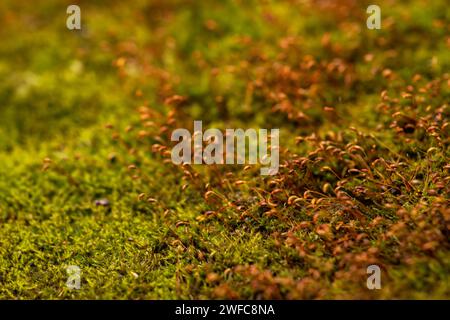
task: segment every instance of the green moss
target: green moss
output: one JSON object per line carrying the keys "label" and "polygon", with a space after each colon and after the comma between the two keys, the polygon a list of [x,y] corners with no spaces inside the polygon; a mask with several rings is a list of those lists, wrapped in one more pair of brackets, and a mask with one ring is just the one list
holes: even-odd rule
{"label": "green moss", "polygon": [[[100,299],[321,298],[449,298],[449,241],[433,246],[432,239],[448,235],[448,200],[444,166],[448,164],[448,80],[448,13],[446,1],[381,2],[383,27],[380,31],[365,29],[365,8],[343,0],[338,10],[319,4],[293,4],[289,1],[221,1],[217,3],[176,1],[94,2],[80,1],[83,31],[68,31],[65,26],[65,8],[56,1],[46,1],[46,5],[6,0],[0,4],[0,253],[0,299]],[[286,168],[279,181],[259,176],[254,168],[244,172],[241,166],[189,169],[197,175],[192,180],[151,150],[153,144],[164,142],[164,118],[170,110],[176,111],[176,124],[181,127],[199,119],[217,128],[261,127],[281,129],[281,142]],[[371,292],[365,288],[365,267],[375,255],[383,267],[383,291]],[[401,126],[391,115],[399,111],[425,125],[408,134],[392,130]],[[66,286],[68,265],[78,265],[81,269],[81,290],[69,290]],[[363,149],[344,156],[315,150],[322,140],[341,151],[355,144]],[[154,127],[141,125],[137,108],[149,106]],[[182,107],[168,107],[163,101],[175,93],[189,98]],[[427,134],[431,122],[440,120],[439,139]],[[379,157],[399,166],[392,170],[372,163]],[[318,144],[296,143],[296,137],[314,135]],[[401,95],[413,84],[417,105]],[[393,230],[398,221],[404,221],[409,229],[406,235]],[[273,111],[274,106],[288,100],[293,109]],[[354,168],[371,170],[354,178],[347,172]],[[305,167],[289,162],[301,157],[310,159]],[[207,200],[206,191],[215,190],[221,200]],[[350,200],[337,197],[338,182]],[[379,216],[384,222],[372,228],[369,223]],[[320,225],[330,225],[331,232],[317,232]],[[362,255],[376,247],[378,253],[368,258]],[[139,130],[147,130],[152,133],[138,139]],[[302,199],[294,204],[287,200],[293,195]],[[425,94],[418,89],[433,87],[433,83],[440,83]],[[285,94],[286,100],[277,100],[276,94]],[[104,206],[95,203],[102,198],[108,201]],[[334,111],[326,113],[322,107],[334,107]],[[388,101],[379,97],[386,89]],[[392,77],[382,71],[391,68]],[[359,212],[367,219],[358,221]],[[296,118],[301,111],[306,118]],[[345,201],[353,202],[350,210]]]}

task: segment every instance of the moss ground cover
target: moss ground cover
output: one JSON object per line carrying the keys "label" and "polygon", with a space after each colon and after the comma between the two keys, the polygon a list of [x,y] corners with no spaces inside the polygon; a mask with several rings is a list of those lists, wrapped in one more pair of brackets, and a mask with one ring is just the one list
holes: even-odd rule
{"label": "moss ground cover", "polygon": [[[81,9],[82,31],[69,31],[65,25],[67,2],[49,0],[41,3],[5,0],[0,3],[0,250],[0,298],[5,299],[335,299],[450,298],[450,233],[449,184],[450,12],[446,1],[377,1],[382,11],[382,29],[366,29],[368,1],[231,1],[76,1]],[[170,133],[177,128],[191,128],[195,119],[212,128],[280,128],[280,170],[276,176],[261,176],[259,166],[175,165],[170,162]],[[366,289],[366,267],[375,263],[382,268],[382,290]],[[69,290],[65,285],[69,264],[81,267],[81,290]]]}

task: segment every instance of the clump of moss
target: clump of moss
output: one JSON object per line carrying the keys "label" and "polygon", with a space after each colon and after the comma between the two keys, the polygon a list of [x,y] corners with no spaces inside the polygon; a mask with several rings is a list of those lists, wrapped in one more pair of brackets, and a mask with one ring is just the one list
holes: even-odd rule
{"label": "clump of moss", "polygon": [[[177,0],[110,4],[82,2],[83,32],[69,32],[61,22],[61,9],[54,0],[41,7],[7,0],[1,3],[0,76],[8,80],[0,84],[0,223],[0,298],[85,299],[200,299],[223,298],[275,299],[334,298],[448,298],[450,210],[448,206],[449,182],[449,98],[448,19],[445,2],[382,3],[382,30],[365,29],[366,3],[347,1],[308,3],[287,1],[267,2],[185,2]],[[219,128],[280,128],[280,172],[274,176],[260,176],[258,166],[175,166],[170,162],[171,130],[191,125],[193,120],[202,120],[208,126]],[[366,289],[366,267],[374,263],[382,267],[382,290]],[[70,290],[65,286],[69,264],[81,267],[81,290]]]}

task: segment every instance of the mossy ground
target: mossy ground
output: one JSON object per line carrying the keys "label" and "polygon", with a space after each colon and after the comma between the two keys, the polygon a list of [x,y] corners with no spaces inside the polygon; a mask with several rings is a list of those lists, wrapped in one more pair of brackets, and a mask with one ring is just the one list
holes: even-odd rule
{"label": "mossy ground", "polygon": [[[98,1],[77,1],[82,10],[82,31],[69,31],[65,26],[67,3],[59,1],[34,2],[3,0],[0,4],[0,276],[0,299],[131,299],[286,298],[449,298],[449,121],[450,13],[446,1],[378,1],[382,11],[382,30],[367,30],[366,25],[366,1]],[[260,177],[258,167],[245,170],[240,166],[191,167],[182,169],[167,162],[167,134],[175,127],[191,127],[194,118],[213,128],[280,128],[281,172],[275,177]],[[382,290],[366,289],[366,265],[382,265]],[[78,265],[82,271],[81,290],[66,289],[66,265]],[[108,206],[95,205],[98,199],[108,199]]]}

